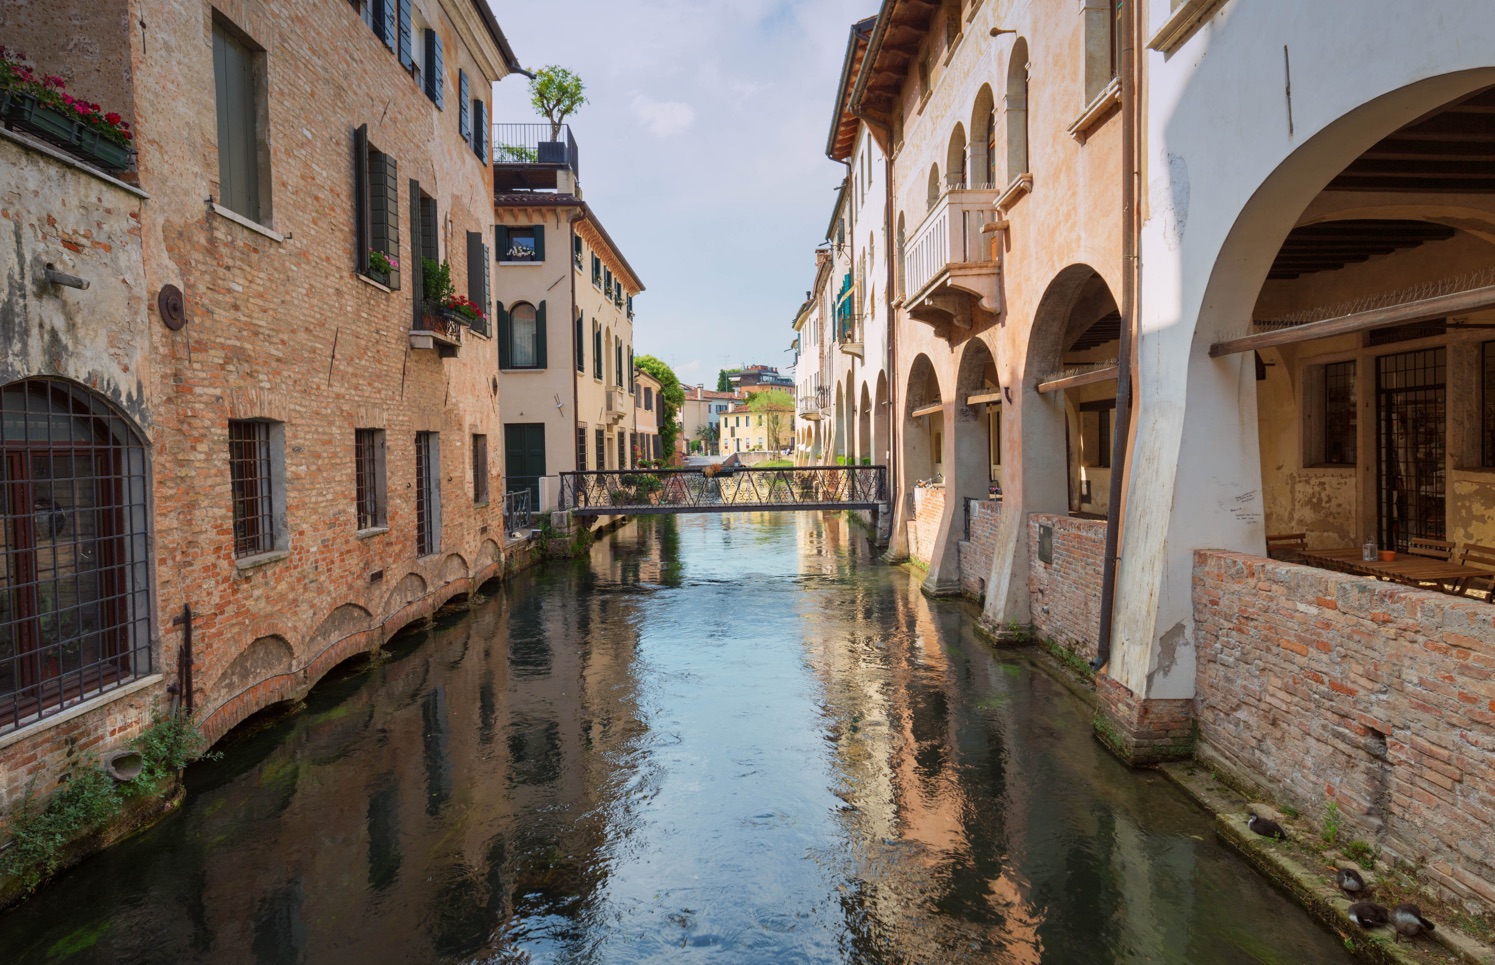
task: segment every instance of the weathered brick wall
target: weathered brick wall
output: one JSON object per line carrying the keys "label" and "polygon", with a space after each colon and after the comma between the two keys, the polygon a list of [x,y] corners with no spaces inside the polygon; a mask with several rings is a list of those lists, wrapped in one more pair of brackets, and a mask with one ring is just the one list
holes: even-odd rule
{"label": "weathered brick wall", "polygon": [[945,510],[945,489],[941,486],[922,486],[913,490],[914,514],[907,524],[907,534],[910,558],[926,565],[930,563]]}
{"label": "weathered brick wall", "polygon": [[1457,898],[1495,907],[1495,850],[1489,846],[1495,819],[1495,608],[1482,601],[1461,599],[1298,565],[1221,552],[1201,551],[1195,557],[1194,583],[1197,665],[1197,711],[1201,755],[1260,785],[1308,815],[1321,815],[1329,799],[1337,802],[1351,837],[1372,841],[1387,855],[1421,866],[1431,880]]}
{"label": "weathered brick wall", "polygon": [[[1099,634],[1100,602],[1106,521],[1047,514],[1032,514],[1029,518],[1029,581],[1030,605],[1034,631],[1041,638],[1048,638],[1089,658],[1095,658]],[[1040,558],[1040,526],[1053,526],[1052,563],[1044,563]]]}
{"label": "weathered brick wall", "polygon": [[[966,509],[969,514],[969,539],[961,541],[957,547],[960,571],[961,589],[964,594],[979,601],[984,599],[986,591],[986,582],[990,574],[1003,505],[1001,500],[967,500]],[[957,524],[964,518],[958,515]]]}

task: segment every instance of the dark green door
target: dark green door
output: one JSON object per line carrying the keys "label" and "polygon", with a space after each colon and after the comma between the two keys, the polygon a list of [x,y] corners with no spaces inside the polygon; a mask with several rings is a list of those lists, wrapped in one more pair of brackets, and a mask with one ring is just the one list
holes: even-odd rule
{"label": "dark green door", "polygon": [[539,423],[511,423],[505,425],[505,463],[506,471],[505,488],[506,492],[529,490],[532,510],[539,510],[539,480],[547,474],[546,469],[544,425]]}

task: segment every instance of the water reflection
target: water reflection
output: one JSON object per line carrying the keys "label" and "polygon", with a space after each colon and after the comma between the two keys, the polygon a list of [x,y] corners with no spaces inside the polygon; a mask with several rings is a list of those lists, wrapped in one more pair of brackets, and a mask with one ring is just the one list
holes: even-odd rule
{"label": "water reflection", "polygon": [[975,637],[962,607],[925,601],[906,572],[875,565],[859,532],[839,517],[746,516],[655,519],[606,539],[583,561],[526,574],[461,616],[392,646],[389,660],[326,680],[301,714],[234,742],[222,759],[192,772],[188,805],[163,825],[85,864],[0,922],[0,961],[160,962],[487,961],[506,963],[759,962],[1284,962],[1345,960],[1341,949],[1215,843],[1208,820],[1154,777],[1126,772],[1090,739],[1086,708],[1021,656],[997,658]]}

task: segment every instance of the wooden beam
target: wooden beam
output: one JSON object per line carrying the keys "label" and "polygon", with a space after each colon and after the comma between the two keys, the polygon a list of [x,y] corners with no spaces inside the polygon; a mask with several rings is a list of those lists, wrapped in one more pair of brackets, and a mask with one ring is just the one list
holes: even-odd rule
{"label": "wooden beam", "polygon": [[1210,347],[1210,357],[1219,357],[1269,347],[1358,332],[1400,324],[1436,319],[1495,307],[1495,285],[1365,311],[1216,343]]}
{"label": "wooden beam", "polygon": [[911,418],[917,418],[942,412],[943,406],[943,402],[936,402],[913,410],[910,415]]}
{"label": "wooden beam", "polygon": [[967,397],[966,402],[967,406],[972,406],[981,404],[1002,403],[1002,394],[1000,390],[993,391],[973,394]]}
{"label": "wooden beam", "polygon": [[1118,366],[1113,364],[1075,375],[1059,377],[1040,382],[1037,388],[1040,393],[1048,393],[1095,383],[1116,380],[1118,373]]}

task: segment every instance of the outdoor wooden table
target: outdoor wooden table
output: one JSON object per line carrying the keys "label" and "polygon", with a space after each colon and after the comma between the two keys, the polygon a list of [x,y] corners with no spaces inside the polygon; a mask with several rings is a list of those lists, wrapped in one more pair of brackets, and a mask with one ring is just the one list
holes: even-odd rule
{"label": "outdoor wooden table", "polygon": [[1443,560],[1402,553],[1393,561],[1363,561],[1361,548],[1345,547],[1328,549],[1304,551],[1301,555],[1306,562],[1348,572],[1406,584],[1435,583],[1445,592],[1462,595],[1466,582],[1476,577],[1489,576],[1486,571]]}

